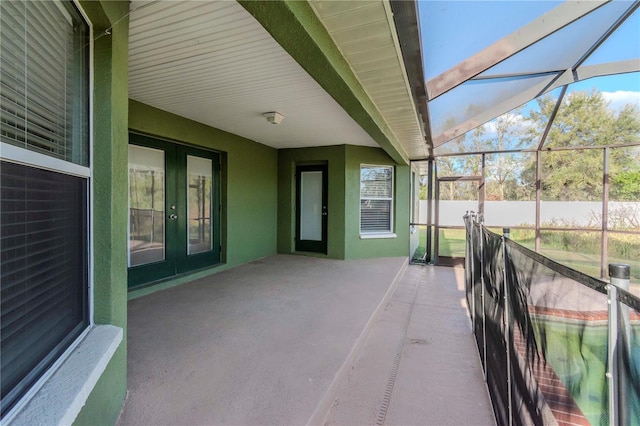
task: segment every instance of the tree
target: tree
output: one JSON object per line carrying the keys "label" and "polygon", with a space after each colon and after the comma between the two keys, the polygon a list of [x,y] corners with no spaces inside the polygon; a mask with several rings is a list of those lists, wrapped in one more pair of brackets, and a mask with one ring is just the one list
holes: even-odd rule
{"label": "tree", "polygon": [[[522,199],[523,193],[518,190],[521,186],[520,177],[524,168],[523,159],[528,155],[509,153],[488,155],[485,166],[486,191],[485,195],[488,200]],[[522,148],[525,142],[524,137],[529,126],[529,120],[522,115],[522,109],[518,108],[500,116],[494,120],[478,128],[472,137],[479,139],[478,145],[489,151],[501,151]]]}
{"label": "tree", "polygon": [[[481,172],[481,155],[462,155],[460,156],[450,156],[438,157],[437,162],[437,174],[439,177],[450,176],[478,176]],[[455,182],[447,182],[440,185],[440,200],[467,200],[477,198],[477,191],[468,185],[462,185]],[[482,147],[478,145],[478,138],[471,138],[465,133],[447,144],[447,145],[452,152],[477,152],[482,151]],[[472,133],[477,132],[476,128]]]}
{"label": "tree", "polygon": [[622,201],[636,201],[640,200],[640,165],[638,165],[639,169],[632,171],[624,171],[614,176],[611,183],[611,199]]}
{"label": "tree", "polygon": [[[512,150],[522,147],[524,137],[529,126],[528,121],[522,114],[522,109],[516,109],[493,120],[483,125],[447,144],[450,151],[457,152],[478,152]],[[487,199],[499,200],[510,199],[522,199],[523,193],[520,177],[524,164],[522,160],[525,155],[521,154],[492,154],[486,156],[485,173],[486,184],[485,189]],[[480,176],[482,172],[482,155],[465,155],[467,156],[443,157],[438,157],[439,176]],[[469,199],[477,196],[477,192],[472,186],[450,183],[441,187],[441,199]]]}
{"label": "tree", "polygon": [[[589,92],[573,92],[566,96],[560,108],[543,148],[600,147],[616,144],[640,142],[640,114],[635,106],[629,104],[619,114],[612,110],[600,92],[593,90]],[[594,149],[543,152],[541,171],[543,178],[542,182],[543,198],[549,200],[572,200],[595,201],[600,200],[602,196],[603,150]],[[542,134],[555,105],[555,99],[545,95],[539,101],[540,111],[534,111],[529,115],[534,125],[529,132],[529,138],[535,138]],[[624,150],[610,150],[610,173],[614,175],[633,166],[635,160],[624,155]],[[528,173],[535,173],[535,163],[528,165]]]}
{"label": "tree", "polygon": [[[542,151],[542,180],[543,200],[569,200],[598,201],[602,199],[603,149],[549,150],[544,148],[557,148],[600,147],[636,143],[640,142],[640,113],[636,105],[627,105],[618,112],[612,109],[602,94],[594,89],[589,92],[572,92],[565,97],[548,135]],[[443,148],[450,153],[501,151],[537,147],[558,99],[548,94],[538,99],[539,109],[524,110],[516,109],[447,143]],[[514,200],[533,199],[535,193],[536,167],[535,155],[523,153],[486,154],[485,181],[486,198],[496,200]],[[627,200],[640,200],[640,148],[630,148],[611,148],[609,154],[610,176],[612,199]],[[477,176],[482,173],[481,155],[437,157],[438,176]],[[449,183],[441,186],[441,199],[467,199],[474,196],[468,187]]]}

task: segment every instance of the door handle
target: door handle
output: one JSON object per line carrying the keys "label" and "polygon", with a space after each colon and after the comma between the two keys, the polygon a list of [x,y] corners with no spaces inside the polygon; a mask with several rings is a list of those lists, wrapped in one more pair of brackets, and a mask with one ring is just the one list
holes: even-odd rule
{"label": "door handle", "polygon": [[169,215],[169,219],[171,220],[175,220],[179,217],[174,213],[173,213]]}

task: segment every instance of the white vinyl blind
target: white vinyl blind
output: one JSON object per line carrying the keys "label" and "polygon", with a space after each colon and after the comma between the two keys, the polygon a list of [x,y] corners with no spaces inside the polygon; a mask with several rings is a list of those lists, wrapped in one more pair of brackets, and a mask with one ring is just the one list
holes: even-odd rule
{"label": "white vinyl blind", "polygon": [[88,70],[83,66],[88,49],[88,29],[84,23],[72,17],[70,7],[60,2],[48,1],[1,1],[0,6],[0,55],[1,73],[0,108],[1,112],[0,129],[0,141],[88,167],[87,121],[88,111]]}
{"label": "white vinyl blind", "polygon": [[361,166],[360,187],[360,229],[361,233],[377,233],[392,232],[393,181],[393,166],[366,166]]}

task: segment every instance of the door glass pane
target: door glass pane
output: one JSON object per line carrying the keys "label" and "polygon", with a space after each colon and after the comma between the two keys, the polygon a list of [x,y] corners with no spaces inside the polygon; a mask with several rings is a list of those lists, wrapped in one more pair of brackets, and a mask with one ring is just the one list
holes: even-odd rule
{"label": "door glass pane", "polygon": [[165,205],[164,194],[165,170],[164,151],[129,144],[129,267],[165,260],[164,231]]}
{"label": "door glass pane", "polygon": [[322,241],[322,196],[323,180],[321,171],[314,171],[310,172],[302,172],[301,174],[300,205],[300,240]]}
{"label": "door glass pane", "polygon": [[212,160],[193,156],[187,156],[187,173],[188,179],[187,183],[188,223],[188,255],[195,254],[212,250],[211,202],[212,198]]}

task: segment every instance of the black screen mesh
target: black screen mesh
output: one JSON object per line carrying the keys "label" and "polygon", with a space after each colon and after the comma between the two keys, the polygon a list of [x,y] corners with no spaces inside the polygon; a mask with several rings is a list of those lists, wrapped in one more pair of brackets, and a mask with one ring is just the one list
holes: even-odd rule
{"label": "black screen mesh", "polygon": [[620,325],[619,327],[617,353],[619,364],[619,374],[620,379],[618,388],[620,421],[621,425],[640,425],[640,301],[627,292],[619,290],[617,307]]}
{"label": "black screen mesh", "polygon": [[[609,315],[608,310],[607,283],[561,265],[487,230],[469,216],[467,220],[467,232],[466,289],[475,334],[497,422],[502,425],[514,424],[609,425],[608,336]],[[616,412],[621,425],[640,425],[640,327],[639,298],[620,290],[618,307],[620,322],[616,355],[618,366],[613,379],[617,386],[619,408]]]}

